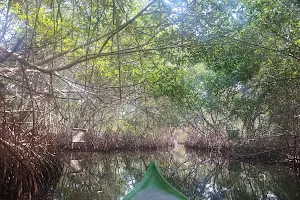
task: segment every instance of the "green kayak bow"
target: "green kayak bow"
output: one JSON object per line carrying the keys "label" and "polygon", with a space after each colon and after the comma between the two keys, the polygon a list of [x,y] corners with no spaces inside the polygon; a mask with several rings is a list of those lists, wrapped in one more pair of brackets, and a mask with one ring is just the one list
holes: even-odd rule
{"label": "green kayak bow", "polygon": [[154,161],[151,161],[150,165],[149,166],[145,175],[139,184],[129,193],[122,199],[125,200],[188,200],[188,198],[180,192],[177,190],[169,183],[167,181],[162,175],[159,169]]}

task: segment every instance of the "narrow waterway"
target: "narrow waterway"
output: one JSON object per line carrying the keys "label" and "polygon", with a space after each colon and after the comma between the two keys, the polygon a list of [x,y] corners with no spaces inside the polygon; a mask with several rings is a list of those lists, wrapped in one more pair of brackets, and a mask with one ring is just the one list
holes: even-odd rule
{"label": "narrow waterway", "polygon": [[112,153],[108,154],[96,153],[65,153],[59,157],[64,164],[64,170],[59,182],[52,195],[54,200],[121,200],[123,196],[129,192],[141,179],[145,172],[146,167],[151,160],[155,160],[158,164],[166,178],[170,183],[192,200],[216,200],[227,199],[260,200],[271,199],[294,200],[300,199],[300,188],[296,180],[289,172],[286,167],[274,165],[248,164],[240,162],[232,162],[209,153],[202,153],[188,152],[182,147],[175,150],[167,152],[162,151],[150,153]]}

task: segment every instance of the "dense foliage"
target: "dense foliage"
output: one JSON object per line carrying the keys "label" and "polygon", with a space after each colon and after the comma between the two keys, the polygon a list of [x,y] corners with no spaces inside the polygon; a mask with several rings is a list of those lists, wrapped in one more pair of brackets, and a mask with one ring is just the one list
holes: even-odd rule
{"label": "dense foliage", "polygon": [[28,115],[34,121],[33,130],[40,130],[41,124],[46,125],[62,122],[63,127],[82,126],[96,131],[129,132],[137,134],[144,134],[150,131],[163,133],[167,128],[182,125],[190,127],[187,132],[196,132],[202,135],[213,134],[223,136],[234,132],[241,136],[261,135],[286,132],[298,134],[299,104],[299,82],[300,9],[298,1],[278,0],[257,0],[253,1],[241,0],[218,1],[212,0],[190,0],[172,1],[164,0],[142,1],[129,0],[83,1],[72,0],[68,1],[16,1],[8,0],[0,4],[1,34],[0,43],[2,82],[5,91],[2,95],[7,109],[22,109],[29,108],[34,112]]}

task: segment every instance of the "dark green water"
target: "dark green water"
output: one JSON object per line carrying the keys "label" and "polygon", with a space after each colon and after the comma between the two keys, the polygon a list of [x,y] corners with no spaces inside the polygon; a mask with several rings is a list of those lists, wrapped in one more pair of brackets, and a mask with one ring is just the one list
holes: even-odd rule
{"label": "dark green water", "polygon": [[293,177],[285,167],[273,165],[254,165],[237,162],[232,162],[210,154],[196,154],[195,152],[187,153],[184,148],[180,148],[174,151],[170,152],[138,153],[115,153],[111,154],[91,153],[67,153],[61,156],[61,159],[65,165],[64,171],[59,183],[55,189],[53,199],[58,200],[121,200],[123,196],[129,192],[141,179],[149,162],[153,159],[157,162],[168,181],[192,200],[196,199],[217,200],[224,199],[263,200],[268,199],[267,194],[274,199],[289,200],[300,200],[300,188]]}

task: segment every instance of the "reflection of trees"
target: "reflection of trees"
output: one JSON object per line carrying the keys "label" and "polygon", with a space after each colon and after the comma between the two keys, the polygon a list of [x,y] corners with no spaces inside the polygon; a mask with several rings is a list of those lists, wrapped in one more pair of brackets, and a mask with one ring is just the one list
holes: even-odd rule
{"label": "reflection of trees", "polygon": [[[283,174],[278,174],[276,170],[260,166],[254,166],[237,162],[238,163],[215,163],[217,162],[205,163],[202,159],[200,167],[196,166],[198,170],[191,176],[188,180],[181,174],[183,180],[187,180],[183,183],[185,191],[184,192],[192,199],[261,199],[265,199],[268,192],[275,193],[279,199],[299,199],[300,192],[296,185],[291,181],[293,180],[288,178]],[[178,180],[174,181],[174,185],[180,181]],[[188,191],[191,187],[193,190]]]}
{"label": "reflection of trees", "polygon": [[[211,181],[214,180],[214,175],[218,173],[222,169],[223,163],[206,156],[200,157],[198,158],[189,156],[186,161],[182,163],[178,163],[174,160],[172,164],[174,170],[170,174],[166,174],[166,176],[171,183],[177,188],[181,188],[183,193],[187,195],[191,199],[202,199],[207,196],[203,195],[207,186],[213,187],[214,192],[216,197],[218,195],[218,191],[216,191],[216,183]],[[212,182],[211,186],[209,184]]]}
{"label": "reflection of trees", "polygon": [[[265,196],[268,191],[273,192],[281,199],[299,199],[300,190],[283,174],[279,175],[276,171],[260,166],[253,166],[237,162],[231,162],[218,158],[214,158],[207,155],[195,156],[192,154],[161,153],[153,154],[138,153],[134,154],[125,153],[119,154],[103,154],[81,153],[71,159],[79,159],[82,170],[77,173],[73,173],[69,167],[70,155],[66,155],[63,159],[66,164],[65,171],[57,188],[55,195],[57,199],[71,200],[82,199],[88,200],[93,199],[97,199],[109,200],[120,199],[134,187],[141,179],[145,172],[146,166],[152,159],[156,160],[167,180],[179,190],[188,196],[191,200],[206,199],[265,199]],[[58,197],[63,195],[63,199]]]}
{"label": "reflection of trees", "polygon": [[[93,154],[86,153],[78,159],[82,159],[81,166],[84,171],[77,173],[72,173],[67,165],[63,176],[58,186],[56,196],[63,195],[65,199],[103,199],[103,200],[120,199],[130,189],[128,183],[132,183],[134,184],[141,179],[145,169],[142,162],[138,157],[113,155]],[[63,161],[68,164],[68,155]]]}
{"label": "reflection of trees", "polygon": [[[268,192],[274,192],[279,199],[299,199],[300,192],[298,187],[293,183],[291,178],[287,177],[285,173],[279,173],[280,171],[276,170],[277,166],[253,166],[248,164],[240,163],[231,163],[232,168],[227,168],[228,172],[228,175],[221,178],[218,181],[220,185],[225,185],[230,189],[227,195],[234,199],[238,198],[241,199],[265,199]],[[238,165],[240,167],[234,167]]]}

